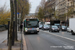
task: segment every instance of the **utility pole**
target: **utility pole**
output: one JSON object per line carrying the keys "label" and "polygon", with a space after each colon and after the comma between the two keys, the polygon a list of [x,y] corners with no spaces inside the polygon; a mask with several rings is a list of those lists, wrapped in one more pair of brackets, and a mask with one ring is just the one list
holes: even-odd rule
{"label": "utility pole", "polygon": [[12,38],[13,26],[13,21],[14,13],[14,9],[13,0],[10,0],[10,4],[11,10],[11,17],[9,30],[9,39],[8,50],[12,50]]}
{"label": "utility pole", "polygon": [[17,2],[18,1],[14,0],[15,12],[15,39],[17,42]]}

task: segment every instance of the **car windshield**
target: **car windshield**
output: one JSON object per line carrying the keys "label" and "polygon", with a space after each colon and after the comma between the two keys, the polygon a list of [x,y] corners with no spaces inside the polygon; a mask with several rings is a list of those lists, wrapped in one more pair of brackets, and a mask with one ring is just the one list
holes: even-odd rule
{"label": "car windshield", "polygon": [[62,28],[66,28],[66,26],[62,26]]}
{"label": "car windshield", "polygon": [[42,27],[42,25],[39,25],[39,27]]}
{"label": "car windshield", "polygon": [[59,28],[56,26],[52,26],[52,28]]}
{"label": "car windshield", "polygon": [[61,25],[59,24],[54,24],[57,25]]}
{"label": "car windshield", "polygon": [[49,25],[44,25],[44,27],[49,27]]}

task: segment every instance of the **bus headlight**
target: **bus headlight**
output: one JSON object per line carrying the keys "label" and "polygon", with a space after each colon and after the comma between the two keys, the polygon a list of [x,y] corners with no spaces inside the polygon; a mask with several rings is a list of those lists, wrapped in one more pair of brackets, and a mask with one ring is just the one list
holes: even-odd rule
{"label": "bus headlight", "polygon": [[27,30],[24,31],[27,32]]}
{"label": "bus headlight", "polygon": [[25,32],[29,31],[27,30],[29,29],[25,28]]}
{"label": "bus headlight", "polygon": [[39,28],[37,28],[37,31],[39,31]]}

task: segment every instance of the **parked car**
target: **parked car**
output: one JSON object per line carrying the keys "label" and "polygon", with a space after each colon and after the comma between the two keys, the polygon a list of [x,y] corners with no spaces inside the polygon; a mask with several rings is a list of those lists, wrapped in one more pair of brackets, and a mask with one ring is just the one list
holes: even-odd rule
{"label": "parked car", "polygon": [[4,25],[6,29],[8,29],[8,25]]}
{"label": "parked car", "polygon": [[49,30],[50,26],[45,24],[44,24],[42,28],[44,30]]}
{"label": "parked car", "polygon": [[4,31],[5,30],[5,26],[4,25],[0,25],[0,31]]}
{"label": "parked car", "polygon": [[54,32],[59,32],[59,28],[55,25],[52,25],[50,29],[49,30],[49,31]]}
{"label": "parked car", "polygon": [[68,26],[67,28],[67,32],[71,32],[71,30]]}
{"label": "parked car", "polygon": [[67,31],[67,26],[62,25],[61,28],[62,31]]}
{"label": "parked car", "polygon": [[42,26],[44,25],[39,25],[39,29],[42,29]]}
{"label": "parked car", "polygon": [[4,27],[4,25],[0,25],[0,28]]}
{"label": "parked car", "polygon": [[53,24],[55,25],[59,28],[60,28],[60,24]]}

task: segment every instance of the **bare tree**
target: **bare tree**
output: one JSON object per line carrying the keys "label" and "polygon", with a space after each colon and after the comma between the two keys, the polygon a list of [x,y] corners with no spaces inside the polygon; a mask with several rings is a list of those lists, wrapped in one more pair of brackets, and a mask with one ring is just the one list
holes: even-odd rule
{"label": "bare tree", "polygon": [[41,0],[40,5],[43,9],[45,6],[45,4],[46,0]]}
{"label": "bare tree", "polygon": [[21,14],[21,21],[23,21],[23,20],[25,16],[25,15],[29,14],[30,6],[29,2],[28,2],[21,0],[19,2],[18,0],[19,10],[18,10]]}
{"label": "bare tree", "polygon": [[36,15],[37,19],[38,17],[41,21],[44,17],[44,9],[46,0],[41,0],[40,4],[37,6],[35,13],[37,13]]}

